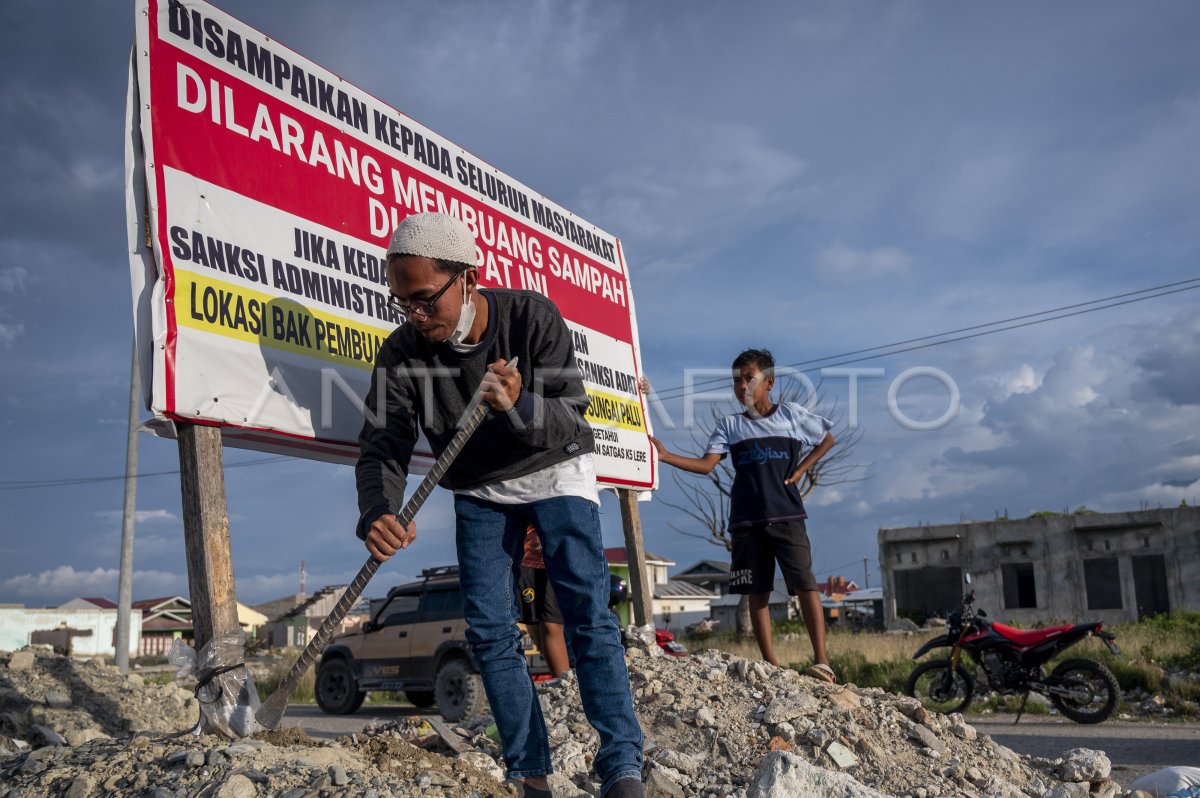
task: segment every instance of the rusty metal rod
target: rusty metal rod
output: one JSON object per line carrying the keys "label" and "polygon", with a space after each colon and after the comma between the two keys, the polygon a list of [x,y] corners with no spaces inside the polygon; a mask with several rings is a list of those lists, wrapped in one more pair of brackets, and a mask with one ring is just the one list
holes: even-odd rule
{"label": "rusty metal rod", "polygon": [[[339,626],[381,564],[370,556],[347,588],[316,634],[292,666],[283,682],[260,707],[255,714],[256,721],[267,729],[276,729],[281,721],[291,695],[309,668],[320,655]],[[401,527],[407,527],[466,443],[487,414],[489,407],[476,392],[478,404],[465,424],[454,436],[396,518]],[[518,357],[505,364],[510,368],[516,368]]]}

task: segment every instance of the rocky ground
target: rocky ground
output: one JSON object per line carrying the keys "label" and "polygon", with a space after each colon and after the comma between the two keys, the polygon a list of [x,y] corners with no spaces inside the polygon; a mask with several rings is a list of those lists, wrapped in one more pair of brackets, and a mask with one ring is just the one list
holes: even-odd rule
{"label": "rocky ground", "polygon": [[[827,685],[796,673],[714,651],[673,659],[634,648],[628,658],[635,702],[647,740],[646,789],[654,798],[757,798],[812,795],[857,798],[880,796],[1012,798],[1031,796],[1114,798],[1122,792],[1109,778],[1109,760],[1101,753],[1080,748],[1055,761],[1022,757],[978,734],[959,716],[931,715],[911,699],[875,690]],[[153,686],[101,664],[69,660],[39,649],[0,655],[0,796],[141,796],[191,798],[386,796],[465,798],[516,795],[503,779],[489,717],[452,729],[453,747],[424,724],[389,724],[323,744],[294,729],[235,741],[187,733],[200,713],[194,697],[176,686]],[[552,783],[558,798],[581,798],[595,791],[589,770],[597,741],[580,708],[577,683],[569,677],[539,685],[556,767]]]}
{"label": "rocky ground", "polygon": [[1127,692],[1122,696],[1131,709],[1131,713],[1123,713],[1121,717],[1127,720],[1131,717],[1174,718],[1194,718],[1200,716],[1200,702],[1178,696],[1188,694],[1194,695],[1200,685],[1200,671],[1184,668],[1168,668],[1163,675],[1163,683],[1167,689],[1159,692],[1148,692],[1140,689]]}

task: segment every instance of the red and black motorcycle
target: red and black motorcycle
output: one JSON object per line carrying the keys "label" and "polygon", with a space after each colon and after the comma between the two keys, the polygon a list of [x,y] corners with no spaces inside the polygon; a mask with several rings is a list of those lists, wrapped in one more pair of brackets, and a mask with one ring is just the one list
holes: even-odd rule
{"label": "red and black motorcycle", "polygon": [[1114,635],[1103,630],[1100,622],[1069,624],[1025,631],[987,620],[985,611],[974,609],[975,591],[969,590],[960,604],[947,618],[946,633],[927,642],[912,657],[918,659],[935,648],[951,648],[949,658],[928,661],[915,668],[908,680],[905,693],[919,699],[927,709],[945,713],[960,712],[969,705],[974,693],[974,678],[962,662],[963,651],[984,671],[990,689],[1005,695],[1023,695],[1017,722],[1030,692],[1045,695],[1064,716],[1078,723],[1091,724],[1102,722],[1112,714],[1120,697],[1120,688],[1112,672],[1102,664],[1086,658],[1072,658],[1059,663],[1048,676],[1043,666],[1061,651],[1088,637],[1096,636],[1115,654],[1119,654]]}

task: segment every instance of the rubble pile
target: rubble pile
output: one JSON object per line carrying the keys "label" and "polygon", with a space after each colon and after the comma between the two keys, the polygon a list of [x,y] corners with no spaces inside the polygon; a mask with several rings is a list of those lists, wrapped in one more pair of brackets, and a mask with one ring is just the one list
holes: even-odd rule
{"label": "rubble pile", "polygon": [[199,716],[199,705],[191,692],[176,685],[147,685],[136,673],[122,677],[115,668],[94,660],[73,660],[39,648],[25,648],[0,659],[0,755],[20,749],[23,745],[78,745],[99,738],[127,735],[132,731],[177,732],[194,726]]}
{"label": "rubble pile", "polygon": [[[980,735],[959,716],[931,715],[914,700],[880,691],[824,684],[791,671],[713,651],[678,659],[635,648],[628,655],[636,707],[646,736],[646,791],[650,798],[760,798],[806,795],[864,798],[879,796],[997,798],[1027,796],[1114,798],[1121,790],[1108,778],[1110,765],[1104,754],[1080,748],[1050,762],[1020,756]],[[142,684],[110,667],[26,649],[0,658],[0,797],[121,795],[180,798],[391,796],[434,798],[513,798],[513,788],[504,784],[492,719],[486,716],[438,734],[421,722],[385,723],[330,743],[312,740],[299,730],[284,730],[235,741],[186,733],[199,715],[194,697],[182,689]],[[539,685],[556,771],[551,780],[557,798],[585,798],[596,793],[590,768],[598,741],[580,707],[577,681],[571,676]]]}
{"label": "rubble pile", "polygon": [[401,740],[377,738],[356,742],[344,737],[333,743],[317,743],[294,729],[286,735],[271,734],[234,742],[215,736],[176,738],[135,734],[132,738],[95,740],[76,747],[47,746],[0,762],[0,782],[13,785],[6,798],[49,796],[81,797],[97,795],[144,796],[148,798],[224,798],[345,796],[423,798],[514,798],[515,792],[491,775],[462,762],[422,750]]}
{"label": "rubble pile", "polygon": [[[825,684],[793,671],[711,650],[685,658],[658,657],[631,650],[630,671],[638,714],[647,739],[647,788],[652,795],[689,797],[814,795],[861,796],[995,796],[1113,796],[1120,789],[1108,779],[1110,765],[1103,754],[1080,749],[1067,760],[1042,761],[1022,757],[982,736],[959,715],[931,715],[916,700],[878,690]],[[598,742],[579,705],[577,682],[569,676],[540,687],[556,769],[566,778],[583,785],[588,761]],[[1063,767],[1063,761],[1092,761],[1093,767]],[[486,738],[473,738],[488,751]]]}
{"label": "rubble pile", "polygon": [[189,733],[199,717],[199,705],[190,692],[175,685],[146,685],[138,675],[121,676],[114,667],[91,661],[77,661],[35,649],[25,649],[0,658],[0,798],[116,795],[155,798],[220,798],[350,796],[446,798],[514,798],[516,792],[490,772],[471,765],[470,757],[454,759],[423,750],[395,736],[353,735],[331,743],[314,741],[298,729],[283,730],[237,741]]}

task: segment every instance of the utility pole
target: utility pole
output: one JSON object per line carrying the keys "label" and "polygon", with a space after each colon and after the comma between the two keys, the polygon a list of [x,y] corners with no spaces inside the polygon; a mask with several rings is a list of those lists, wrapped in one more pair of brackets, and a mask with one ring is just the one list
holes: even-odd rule
{"label": "utility pole", "polygon": [[865,556],[863,560],[864,564],[864,589],[869,588],[869,579],[868,562],[868,558]]}
{"label": "utility pole", "polygon": [[131,630],[133,559],[136,505],[136,476],[138,459],[137,432],[139,424],[140,378],[135,337],[132,348],[132,363],[131,367],[123,519],[120,553],[118,599],[118,612],[115,647],[115,659],[119,672],[123,675],[128,674]]}

